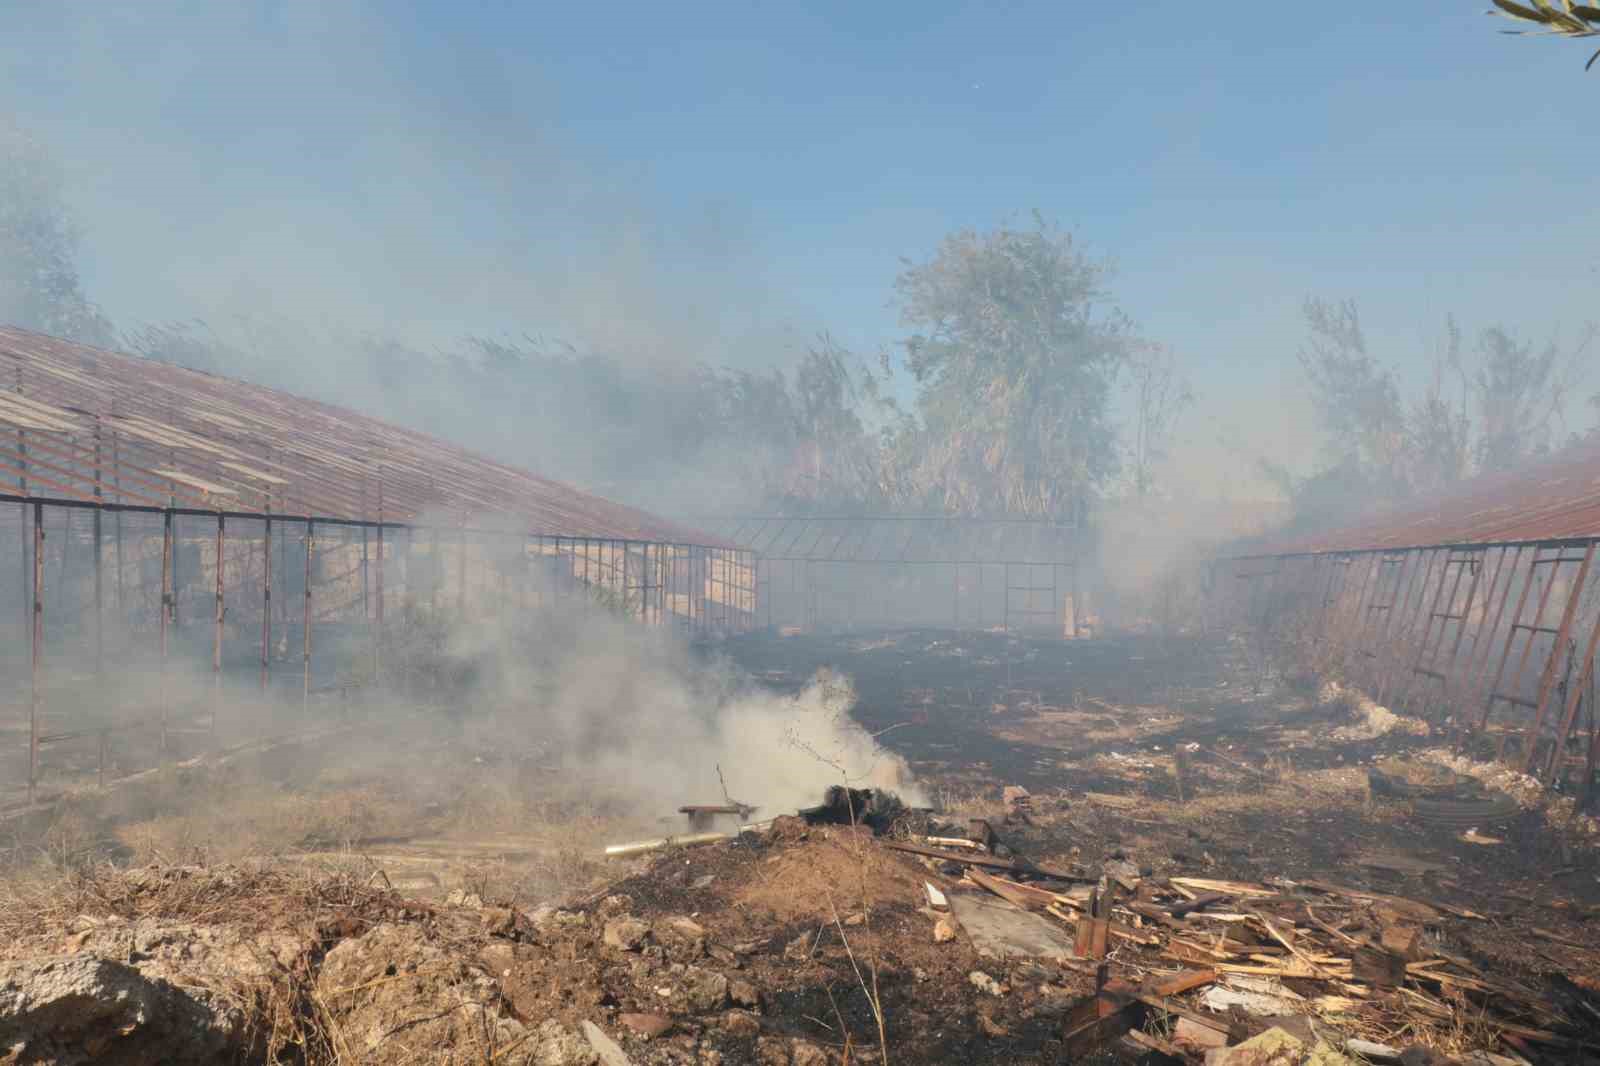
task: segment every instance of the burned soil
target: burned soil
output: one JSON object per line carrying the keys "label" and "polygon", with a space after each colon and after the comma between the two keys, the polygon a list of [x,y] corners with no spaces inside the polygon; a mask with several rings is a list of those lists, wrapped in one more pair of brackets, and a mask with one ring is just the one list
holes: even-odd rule
{"label": "burned soil", "polygon": [[[1590,976],[1600,971],[1600,870],[1591,826],[1564,797],[1544,795],[1452,751],[1431,725],[1380,713],[1353,693],[1278,677],[1235,640],[1136,638],[1038,643],[1004,635],[904,632],[863,636],[742,638],[721,649],[767,686],[798,689],[824,666],[854,679],[857,720],[910,763],[935,810],[903,819],[885,832],[789,819],[712,844],[606,863],[600,846],[641,829],[577,804],[539,806],[538,798],[584,791],[531,763],[438,740],[429,757],[477,768],[496,787],[448,794],[393,786],[397,765],[295,778],[297,794],[367,795],[330,830],[302,816],[271,857],[154,849],[7,884],[4,1038],[28,1061],[184,1061],[651,1063],[1056,1062],[1099,1053],[1199,1059],[1208,1039],[1234,1044],[1275,1026],[1334,1049],[1427,1047],[1440,1057],[1585,1062],[1600,1007]],[[992,917],[1015,924],[1028,948],[997,952]],[[686,804],[718,801],[711,782]]]}

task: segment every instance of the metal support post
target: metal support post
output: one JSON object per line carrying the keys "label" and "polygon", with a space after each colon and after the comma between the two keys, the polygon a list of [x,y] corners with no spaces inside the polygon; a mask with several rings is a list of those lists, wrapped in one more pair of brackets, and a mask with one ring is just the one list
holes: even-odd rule
{"label": "metal support post", "polygon": [[272,524],[269,499],[266,511],[263,540],[262,618],[260,660],[260,690],[264,695],[268,690],[270,670],[270,649],[272,614]]}
{"label": "metal support post", "polygon": [[224,581],[225,517],[219,513],[217,519],[215,567],[216,571],[214,615],[213,670],[213,695],[210,719],[210,737],[214,747],[216,739],[217,719],[222,697],[222,652],[225,614]]}
{"label": "metal support post", "polygon": [[41,684],[41,672],[44,637],[43,620],[43,556],[45,536],[43,520],[43,503],[33,504],[33,519],[30,624],[30,687],[28,801],[30,805],[35,801],[39,771],[39,716],[42,699]]}
{"label": "metal support post", "polygon": [[173,538],[173,513],[170,508],[164,512],[159,621],[160,682],[159,701],[160,744],[159,751],[161,762],[165,762],[169,748],[168,725],[169,708],[168,704],[167,671],[169,616],[172,609],[172,595],[170,588],[172,572]]}
{"label": "metal support post", "polygon": [[312,571],[314,540],[314,522],[309,517],[306,522],[304,572],[303,635],[303,712],[308,711],[311,682],[312,648]]}

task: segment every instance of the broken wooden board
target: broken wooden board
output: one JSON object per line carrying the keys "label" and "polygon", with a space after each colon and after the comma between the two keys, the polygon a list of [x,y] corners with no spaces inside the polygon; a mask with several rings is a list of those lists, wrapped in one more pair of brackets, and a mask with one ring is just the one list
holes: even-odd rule
{"label": "broken wooden board", "polygon": [[949,892],[949,905],[981,956],[997,958],[1014,957],[1074,958],[1072,937],[1069,932],[1054,922],[1014,906],[998,898],[977,892]]}

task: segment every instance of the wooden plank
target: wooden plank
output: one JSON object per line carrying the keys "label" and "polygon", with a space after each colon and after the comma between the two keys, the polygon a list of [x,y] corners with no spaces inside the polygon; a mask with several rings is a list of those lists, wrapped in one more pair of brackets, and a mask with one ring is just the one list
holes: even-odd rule
{"label": "wooden plank", "polygon": [[1004,860],[981,856],[948,851],[896,841],[879,841],[882,846],[891,850],[940,859],[967,866],[1029,874],[1047,879],[1071,883],[1095,883],[1099,879],[1061,871],[1020,860]]}

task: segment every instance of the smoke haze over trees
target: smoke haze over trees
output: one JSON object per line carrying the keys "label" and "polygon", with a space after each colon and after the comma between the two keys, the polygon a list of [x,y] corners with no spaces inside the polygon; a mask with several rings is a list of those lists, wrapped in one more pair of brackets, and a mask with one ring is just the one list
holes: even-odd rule
{"label": "smoke haze over trees", "polygon": [[1596,329],[1590,324],[1566,345],[1553,338],[1541,346],[1519,339],[1501,325],[1484,326],[1468,344],[1454,319],[1448,319],[1423,385],[1408,401],[1394,367],[1370,352],[1355,300],[1330,303],[1313,297],[1303,307],[1308,336],[1299,354],[1324,440],[1322,467],[1305,478],[1269,461],[1263,465],[1293,501],[1300,524],[1322,524],[1371,506],[1382,506],[1436,490],[1475,474],[1507,470],[1572,442],[1578,436],[1566,421],[1568,403],[1592,352]]}
{"label": "smoke haze over trees", "polygon": [[[903,333],[878,352],[853,352],[826,332],[762,352],[742,366],[627,357],[582,338],[468,336],[448,345],[423,345],[398,334],[352,329],[271,306],[214,320],[111,323],[85,292],[77,270],[79,238],[51,155],[20,129],[0,128],[0,317],[28,328],[311,395],[429,431],[520,466],[649,508],[686,516],[757,510],[1015,515],[1078,521],[1105,500],[1155,498],[1182,486],[1164,478],[1179,423],[1196,395],[1174,348],[1144,337],[1108,293],[1110,266],[1085,254],[1066,231],[1036,213],[1026,222],[952,232],[922,261],[904,260],[894,287]],[[1320,522],[1453,483],[1476,472],[1505,469],[1572,438],[1567,408],[1591,353],[1592,330],[1564,343],[1534,344],[1495,324],[1467,336],[1449,320],[1421,385],[1408,389],[1393,364],[1371,351],[1356,303],[1312,300],[1303,307],[1307,337],[1299,355],[1324,445],[1319,465],[1307,474],[1266,459],[1261,465],[1304,522]]]}

